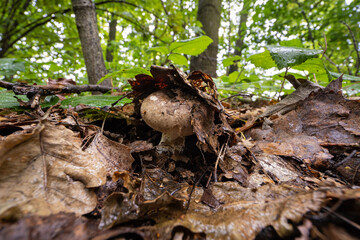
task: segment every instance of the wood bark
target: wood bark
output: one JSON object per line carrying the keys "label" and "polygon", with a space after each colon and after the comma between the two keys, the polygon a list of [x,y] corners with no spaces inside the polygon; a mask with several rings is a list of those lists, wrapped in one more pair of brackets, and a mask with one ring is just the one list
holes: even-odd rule
{"label": "wood bark", "polygon": [[197,56],[192,58],[190,62],[190,71],[198,70],[202,71],[212,76],[212,77],[216,77],[217,60],[218,46],[218,31],[220,26],[221,10],[221,0],[199,0],[197,16],[197,20],[201,22],[203,26],[202,28],[207,36],[208,36],[214,41],[209,46],[204,52]]}
{"label": "wood bark", "polygon": [[[246,33],[246,24],[248,17],[248,9],[245,9],[245,5],[244,3],[244,8],[240,15],[240,20],[238,32],[238,38],[235,43],[235,48],[234,55],[236,55],[241,56],[243,48],[244,48],[244,41]],[[229,69],[229,74],[235,71],[238,71],[238,64],[236,63],[232,65],[231,65]]]}
{"label": "wood bark", "polygon": [[112,41],[115,41],[116,39],[116,33],[117,21],[113,13],[111,16],[111,20],[109,24],[109,38],[107,43],[106,56],[106,61],[109,62],[113,62],[113,52],[114,50],[112,46]]}
{"label": "wood bark", "polygon": [[[80,39],[87,72],[88,78],[90,84],[96,84],[101,78],[107,74],[107,72],[102,51],[97,24],[96,12],[95,11],[95,6],[92,0],[72,0],[72,4],[73,10],[75,14],[76,23]],[[102,85],[111,86],[111,83],[109,79],[107,79],[100,84]]]}

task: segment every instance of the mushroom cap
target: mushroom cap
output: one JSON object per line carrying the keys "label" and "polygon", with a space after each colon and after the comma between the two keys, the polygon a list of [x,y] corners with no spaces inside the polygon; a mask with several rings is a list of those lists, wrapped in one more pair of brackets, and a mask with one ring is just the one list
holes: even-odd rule
{"label": "mushroom cap", "polygon": [[152,128],[167,135],[171,140],[180,137],[188,136],[193,134],[193,128],[191,124],[191,112],[194,104],[202,104],[199,100],[195,99],[194,96],[184,92],[179,89],[165,89],[152,93],[143,100],[140,110],[143,120]]}

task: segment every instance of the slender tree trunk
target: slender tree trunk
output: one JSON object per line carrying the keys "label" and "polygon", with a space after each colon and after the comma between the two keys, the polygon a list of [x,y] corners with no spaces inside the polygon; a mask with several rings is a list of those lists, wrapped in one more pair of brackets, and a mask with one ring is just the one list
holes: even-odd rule
{"label": "slender tree trunk", "polygon": [[[240,14],[240,20],[238,32],[238,38],[235,43],[235,49],[234,54],[240,56],[241,56],[242,52],[242,51],[244,48],[244,41],[246,33],[246,24],[248,17],[248,9],[250,4],[249,2],[251,1],[247,0],[244,0],[244,5],[243,9]],[[238,70],[238,66],[236,62],[235,64],[231,65],[229,69],[229,74],[233,72]]]}
{"label": "slender tree trunk", "polygon": [[111,16],[111,20],[109,26],[109,37],[107,45],[106,54],[106,61],[108,62],[112,62],[113,60],[113,52],[114,50],[112,46],[112,41],[115,41],[116,39],[116,33],[117,21],[113,13]]}
{"label": "slender tree trunk", "polygon": [[203,26],[202,28],[208,37],[209,36],[214,42],[201,54],[197,56],[192,58],[190,64],[190,71],[200,70],[216,78],[217,59],[218,47],[218,31],[220,26],[221,10],[221,0],[199,0],[197,16],[197,20],[201,22]]}
{"label": "slender tree trunk", "polygon": [[[76,23],[82,47],[82,50],[85,62],[88,78],[90,84],[96,84],[101,78],[107,74],[107,70],[106,69],[100,41],[98,29],[94,3],[90,0],[72,0],[72,5],[75,15]],[[111,86],[111,83],[109,79],[107,79],[100,84],[107,86]]]}

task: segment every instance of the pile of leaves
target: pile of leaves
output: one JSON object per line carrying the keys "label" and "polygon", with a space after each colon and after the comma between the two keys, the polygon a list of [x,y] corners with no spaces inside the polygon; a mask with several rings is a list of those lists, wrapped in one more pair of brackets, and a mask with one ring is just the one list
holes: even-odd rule
{"label": "pile of leaves", "polygon": [[[33,111],[16,111],[2,108],[0,126],[0,239],[206,239],[274,239],[299,237],[303,239],[355,239],[359,236],[360,162],[360,101],[344,99],[341,92],[342,78],[333,81],[325,88],[306,81],[301,83],[294,92],[278,103],[264,110],[251,108],[225,109],[219,100],[216,87],[210,76],[196,70],[188,75],[174,67],[168,68],[153,66],[150,71],[152,75],[137,75],[135,80],[131,81],[133,102],[120,107],[99,108],[81,105],[65,108],[58,104],[39,112],[40,105]],[[205,116],[193,110],[192,121],[194,135],[187,137],[182,161],[157,150],[160,134],[146,125],[139,114],[139,107],[143,99],[154,91],[161,90],[170,91],[175,88],[193,95],[213,113]],[[206,125],[198,119],[206,117]]]}

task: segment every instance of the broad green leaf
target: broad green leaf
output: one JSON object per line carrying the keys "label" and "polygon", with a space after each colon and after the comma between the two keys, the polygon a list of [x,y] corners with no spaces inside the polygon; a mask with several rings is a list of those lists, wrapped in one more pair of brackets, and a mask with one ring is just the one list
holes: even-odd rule
{"label": "broad green leaf", "polygon": [[174,53],[180,53],[195,56],[201,54],[213,41],[210,37],[206,36],[201,36],[196,38],[170,43],[170,51]]}
{"label": "broad green leaf", "polygon": [[170,60],[175,64],[179,65],[183,65],[187,67],[189,67],[188,61],[186,57],[182,55],[178,54],[170,54],[168,58]]}
{"label": "broad green leaf", "polygon": [[275,62],[278,68],[279,69],[283,69],[282,68],[295,66],[300,64],[311,58],[315,58],[319,55],[318,54],[322,53],[322,50],[317,50],[293,47],[277,46],[272,46],[271,45],[266,47],[269,51],[272,58]]}
{"label": "broad green leaf", "polygon": [[112,73],[110,73],[101,78],[97,83],[98,85],[106,79],[112,77],[121,76],[130,78],[134,78],[136,75],[141,74],[146,74],[151,76],[151,75],[150,71],[147,70],[142,68],[137,67],[129,69],[125,69],[118,71],[116,71]]}
{"label": "broad green leaf", "polygon": [[241,59],[241,57],[237,55],[236,56],[230,57],[223,60],[222,63],[224,67],[227,67],[233,64],[234,64],[234,62]]}
{"label": "broad green leaf", "polygon": [[[102,95],[93,95],[91,96],[87,95],[89,96],[85,96],[71,97],[66,99],[62,101],[61,106],[66,107],[72,106],[74,107],[80,104],[88,105],[91,106],[96,107],[100,107],[109,106],[118,100],[122,96]],[[131,100],[127,98],[124,98],[117,104],[120,105],[131,102]]]}
{"label": "broad green leaf", "polygon": [[160,53],[165,55],[169,54],[169,50],[168,47],[164,46],[160,46],[156,47],[153,47],[148,49],[149,51],[153,51],[160,52]]}
{"label": "broad green leaf", "polygon": [[300,39],[297,38],[292,40],[282,41],[280,42],[280,46],[296,47],[302,48],[304,47]]}
{"label": "broad green leaf", "polygon": [[276,65],[275,61],[272,58],[269,51],[267,49],[266,51],[261,53],[255,54],[249,57],[247,60],[254,64],[256,67],[260,67],[264,69],[269,69],[277,66]]}
{"label": "broad green leaf", "polygon": [[[343,80],[356,81],[360,81],[360,77],[355,76],[346,74],[343,74]],[[331,76],[337,78],[341,76],[342,74],[343,73],[329,72]]]}
{"label": "broad green leaf", "polygon": [[322,81],[326,81],[331,80],[331,77],[326,69],[322,60],[318,58],[312,58],[314,59],[309,59],[307,60],[303,63],[299,65],[293,67],[293,69],[307,71],[312,75],[313,74],[315,74],[317,80]]}
{"label": "broad green leaf", "polygon": [[24,101],[28,101],[27,97],[24,95],[16,95],[12,92],[4,91],[0,91],[0,108],[11,108],[18,107],[20,106],[17,100],[14,96],[16,96],[20,99]]}

